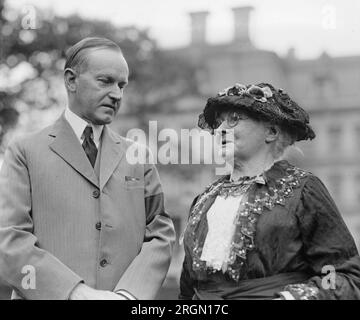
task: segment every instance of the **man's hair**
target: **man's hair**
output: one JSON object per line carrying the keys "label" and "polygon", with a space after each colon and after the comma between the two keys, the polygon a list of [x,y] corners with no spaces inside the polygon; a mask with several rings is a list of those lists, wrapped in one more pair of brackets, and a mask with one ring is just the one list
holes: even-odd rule
{"label": "man's hair", "polygon": [[113,41],[106,38],[98,37],[87,37],[78,42],[71,47],[66,51],[66,61],[64,69],[71,68],[78,71],[80,66],[84,61],[86,57],[87,52],[89,49],[104,48],[108,48],[118,50],[122,54],[121,48]]}

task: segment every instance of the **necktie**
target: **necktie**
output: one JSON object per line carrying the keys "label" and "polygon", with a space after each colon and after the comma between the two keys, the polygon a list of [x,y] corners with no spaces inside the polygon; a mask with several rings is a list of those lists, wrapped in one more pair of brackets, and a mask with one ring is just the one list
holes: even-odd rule
{"label": "necktie", "polygon": [[83,141],[82,146],[92,166],[94,167],[97,155],[97,148],[93,140],[93,130],[91,126],[86,126],[83,133],[84,140]]}

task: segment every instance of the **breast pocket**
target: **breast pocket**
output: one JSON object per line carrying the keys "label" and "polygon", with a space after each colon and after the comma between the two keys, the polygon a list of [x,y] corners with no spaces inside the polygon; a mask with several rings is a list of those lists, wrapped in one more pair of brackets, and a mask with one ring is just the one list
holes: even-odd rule
{"label": "breast pocket", "polygon": [[144,189],[144,177],[142,173],[140,172],[136,172],[135,168],[124,168],[121,170],[118,169],[114,171],[112,176],[115,181],[123,187],[128,190],[139,189]]}
{"label": "breast pocket", "polygon": [[123,176],[123,179],[125,188],[130,190],[135,189],[143,189],[144,187],[144,180],[139,177],[129,176]]}

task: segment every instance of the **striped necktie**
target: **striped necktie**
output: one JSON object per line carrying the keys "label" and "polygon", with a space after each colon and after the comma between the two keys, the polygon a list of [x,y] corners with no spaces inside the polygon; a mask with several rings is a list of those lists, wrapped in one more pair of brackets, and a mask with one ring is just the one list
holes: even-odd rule
{"label": "striped necktie", "polygon": [[83,141],[82,146],[92,166],[93,167],[94,167],[98,151],[93,139],[93,130],[91,126],[86,126],[84,130],[83,135],[84,140]]}

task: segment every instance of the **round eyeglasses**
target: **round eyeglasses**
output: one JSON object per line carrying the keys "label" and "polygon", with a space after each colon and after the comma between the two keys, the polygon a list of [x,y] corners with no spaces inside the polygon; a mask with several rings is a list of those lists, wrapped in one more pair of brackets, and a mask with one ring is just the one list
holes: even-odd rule
{"label": "round eyeglasses", "polygon": [[231,112],[226,113],[224,117],[218,117],[216,120],[216,128],[219,128],[221,124],[225,121],[226,121],[227,125],[229,128],[233,128],[238,124],[240,120],[244,120],[248,119],[248,117],[239,113],[235,111]]}

